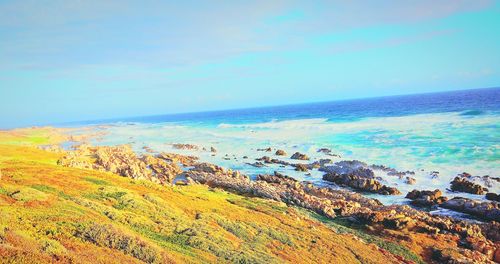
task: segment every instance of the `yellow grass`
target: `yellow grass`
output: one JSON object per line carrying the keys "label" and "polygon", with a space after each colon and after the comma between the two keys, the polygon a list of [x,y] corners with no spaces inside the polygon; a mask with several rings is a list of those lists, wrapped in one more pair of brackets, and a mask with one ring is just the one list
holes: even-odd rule
{"label": "yellow grass", "polygon": [[56,166],[58,155],[37,149],[35,145],[58,142],[50,130],[37,131],[33,135],[28,132],[0,132],[0,168],[2,175],[0,181],[0,263],[70,263],[116,263],[215,262],[240,263],[312,263],[399,263],[391,253],[380,250],[372,244],[368,244],[347,233],[338,233],[332,228],[300,211],[277,202],[241,196],[199,185],[165,187],[150,182],[133,180],[108,173]]}

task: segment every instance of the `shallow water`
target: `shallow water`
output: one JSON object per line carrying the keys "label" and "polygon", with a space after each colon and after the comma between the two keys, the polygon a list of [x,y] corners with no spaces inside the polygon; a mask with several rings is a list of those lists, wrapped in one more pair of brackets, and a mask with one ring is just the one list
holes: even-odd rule
{"label": "shallow water", "polygon": [[[375,171],[376,175],[382,178],[385,185],[396,186],[404,195],[398,196],[369,195],[387,203],[403,203],[405,193],[413,189],[447,189],[451,180],[459,173],[465,172],[480,176],[484,175],[499,176],[500,160],[500,88],[432,94],[391,97],[300,105],[151,117],[133,118],[121,121],[111,120],[96,122],[102,124],[113,124],[104,128],[109,133],[94,143],[103,145],[131,143],[137,151],[142,151],[142,146],[148,146],[157,151],[166,151],[199,156],[203,160],[241,171],[252,176],[279,171],[302,180],[312,181],[319,184],[329,184],[321,181],[322,173],[314,169],[309,175],[276,165],[259,168],[244,164],[264,155],[287,160],[296,151],[309,155],[311,159],[330,158],[334,160],[357,159],[370,164],[382,164],[403,171],[415,171],[416,185],[405,184],[403,180],[380,171]],[[173,149],[170,143],[190,143],[208,149],[212,146],[219,150],[215,156],[208,151],[189,151]],[[343,158],[327,156],[316,149],[327,147]],[[483,200],[483,196],[447,192],[446,196],[462,196]],[[276,149],[284,149],[288,154],[287,158],[273,156]],[[489,188],[493,192],[500,192],[500,185],[494,182]],[[274,152],[263,152],[256,149],[272,147]],[[429,175],[433,171],[439,171],[439,177],[434,178]]]}

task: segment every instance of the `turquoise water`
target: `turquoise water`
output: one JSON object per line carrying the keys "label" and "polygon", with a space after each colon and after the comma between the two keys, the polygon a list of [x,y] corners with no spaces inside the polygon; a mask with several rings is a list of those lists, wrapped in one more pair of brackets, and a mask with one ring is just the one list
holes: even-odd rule
{"label": "turquoise water", "polygon": [[[480,176],[486,175],[499,176],[500,162],[500,88],[434,94],[402,96],[311,104],[226,111],[100,121],[99,124],[109,124],[101,128],[108,133],[94,144],[116,144],[131,143],[137,151],[142,151],[142,146],[149,146],[158,151],[167,151],[200,156],[204,160],[242,171],[250,175],[279,171],[303,180],[324,184],[321,180],[322,172],[312,171],[310,175],[277,166],[258,168],[244,164],[264,155],[274,157],[273,153],[260,152],[256,149],[268,147],[285,150],[290,155],[297,151],[305,153],[314,159],[331,158],[335,160],[356,159],[372,164],[382,164],[403,171],[415,171],[416,185],[408,185],[398,178],[376,170],[376,175],[382,178],[384,183],[397,187],[404,193],[413,189],[447,189],[454,175],[465,172]],[[173,149],[171,143],[189,143],[210,149],[213,145],[218,151],[214,157],[209,151],[189,151]],[[329,148],[342,158],[329,157],[317,152],[317,148]],[[388,203],[404,201],[403,196],[377,197]],[[448,192],[449,196],[459,195],[482,199],[482,197]],[[494,183],[489,190],[500,192],[498,184]],[[439,178],[430,177],[431,171],[439,171]]]}

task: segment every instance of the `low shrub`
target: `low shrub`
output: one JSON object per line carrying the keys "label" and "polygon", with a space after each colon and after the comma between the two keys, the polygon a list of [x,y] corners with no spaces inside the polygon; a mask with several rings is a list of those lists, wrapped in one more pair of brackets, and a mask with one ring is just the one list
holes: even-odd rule
{"label": "low shrub", "polygon": [[42,251],[50,255],[55,256],[59,256],[64,255],[67,251],[65,247],[58,242],[58,241],[46,238],[42,238],[40,241]]}
{"label": "low shrub", "polygon": [[48,199],[48,195],[45,193],[32,188],[23,188],[10,193],[9,196],[18,201],[24,202],[35,201],[45,201]]}
{"label": "low shrub", "polygon": [[133,237],[122,232],[109,225],[92,224],[90,225],[80,225],[77,229],[75,236],[79,237],[84,240],[93,243],[97,245],[119,250],[138,259],[147,263],[164,263],[166,261],[159,250],[138,237]]}
{"label": "low shrub", "polygon": [[103,180],[90,177],[85,177],[84,180],[88,182],[92,183],[96,185],[111,185],[108,182]]}

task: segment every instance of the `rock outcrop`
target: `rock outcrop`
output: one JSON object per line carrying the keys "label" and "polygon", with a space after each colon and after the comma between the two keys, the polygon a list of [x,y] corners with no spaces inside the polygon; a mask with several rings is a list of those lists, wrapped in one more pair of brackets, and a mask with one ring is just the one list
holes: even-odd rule
{"label": "rock outcrop", "polygon": [[493,187],[496,184],[500,184],[500,177],[493,177],[488,175],[480,176],[474,176],[466,172],[464,172],[460,174],[459,173],[458,177],[461,177],[473,182],[478,181],[482,182],[485,186],[489,187]]}
{"label": "rock outcrop", "polygon": [[363,178],[374,178],[374,174],[372,170],[368,167],[366,163],[357,160],[353,160],[349,161],[344,161],[336,162],[334,165],[326,166],[326,164],[318,170],[325,172],[329,174],[344,175],[356,175]]}
{"label": "rock outcrop", "polygon": [[280,149],[276,151],[275,154],[275,155],[280,156],[285,156],[288,154],[283,150]]}
{"label": "rock outcrop", "polygon": [[486,202],[477,201],[467,198],[460,197],[456,197],[441,204],[441,207],[469,214],[474,215],[480,218],[500,222],[500,210],[499,203],[495,202],[490,202],[484,201]]}
{"label": "rock outcrop", "polygon": [[495,193],[487,193],[485,196],[486,199],[489,200],[493,201],[500,202],[500,195]]}
{"label": "rock outcrop", "polygon": [[309,160],[310,158],[305,154],[303,154],[299,152],[295,152],[291,157],[291,159],[302,160]]}
{"label": "rock outcrop", "polygon": [[341,158],[341,156],[337,154],[333,154],[331,149],[327,148],[321,148],[317,150],[318,153],[322,153],[330,156],[335,157]]}
{"label": "rock outcrop", "polygon": [[469,193],[473,194],[477,194],[481,195],[485,194],[488,190],[480,185],[472,182],[461,176],[458,176],[454,178],[454,180],[450,183],[451,185],[451,189],[452,191]]}
{"label": "rock outcrop", "polygon": [[172,147],[176,149],[189,150],[199,150],[200,148],[199,146],[191,144],[185,144],[175,143],[177,144],[172,144]]}
{"label": "rock outcrop", "polygon": [[[87,145],[81,145],[74,150],[76,151],[71,151],[58,160],[58,164],[67,167],[74,167],[104,171],[135,179],[144,179],[163,184],[171,183],[176,175],[180,174],[182,170],[177,164],[177,159],[170,157],[164,153],[154,156],[147,154],[139,157],[128,145],[124,145],[113,147],[94,147]],[[179,154],[174,157],[181,157]]]}
{"label": "rock outcrop", "polygon": [[270,152],[272,151],[272,148],[270,147],[266,148],[261,148],[257,149],[257,151],[261,151]]}
{"label": "rock outcrop", "polygon": [[394,195],[401,194],[400,191],[393,187],[389,187],[380,183],[379,181],[375,179],[373,171],[364,163],[356,160],[351,161],[340,161],[331,166],[324,166],[319,169],[321,171],[328,172],[323,176],[323,180],[333,182],[339,185],[346,186],[359,190],[387,195]]}
{"label": "rock outcrop", "polygon": [[417,184],[416,183],[416,179],[412,177],[407,176],[404,181],[404,183],[411,185]]}
{"label": "rock outcrop", "polygon": [[363,191],[377,193],[385,195],[397,195],[402,193],[396,188],[387,186],[382,184],[378,181],[372,178],[368,178],[362,177],[355,175],[350,175],[344,174],[340,175],[336,174],[326,174],[323,176],[323,180],[330,181],[335,183],[339,185],[346,186],[350,187],[354,189]]}
{"label": "rock outcrop", "polygon": [[307,172],[309,169],[307,164],[295,164],[294,166],[296,171]]}
{"label": "rock outcrop", "polygon": [[179,163],[183,165],[184,167],[188,167],[192,166],[197,163],[198,163],[198,157],[192,156],[188,156],[172,153],[168,153],[162,152],[157,155],[157,157],[173,163]]}
{"label": "rock outcrop", "polygon": [[442,204],[442,203],[447,201],[448,199],[446,197],[442,196],[442,192],[438,189],[437,189],[433,191],[424,190],[422,191],[414,190],[408,193],[405,198],[406,198],[410,199],[412,204],[418,206],[430,206]]}
{"label": "rock outcrop", "polygon": [[374,164],[369,166],[369,168],[373,170],[380,170],[385,172],[390,176],[396,176],[400,178],[401,180],[404,176],[411,175],[415,175],[415,172],[411,171],[397,171],[396,169],[392,168],[382,165],[376,165]]}

